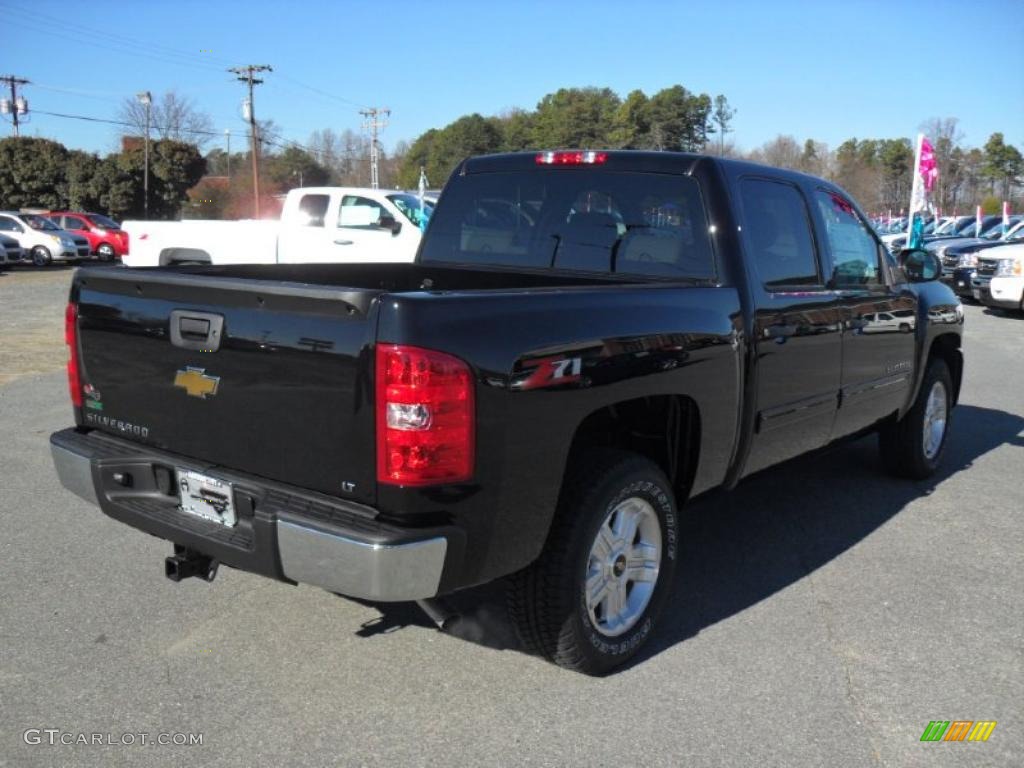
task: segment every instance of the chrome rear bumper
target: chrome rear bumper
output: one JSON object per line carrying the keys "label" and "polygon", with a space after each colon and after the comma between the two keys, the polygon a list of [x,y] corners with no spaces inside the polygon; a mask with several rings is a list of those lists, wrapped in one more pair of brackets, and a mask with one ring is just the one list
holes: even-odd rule
{"label": "chrome rear bumper", "polygon": [[[309,508],[308,499],[296,490],[289,497],[277,484],[257,478],[188,465],[188,460],[110,437],[94,438],[70,428],[51,435],[51,452],[58,478],[66,489],[100,508],[105,514],[154,535],[198,551],[231,566],[270,577],[317,586],[347,596],[376,601],[410,601],[438,596],[449,548],[444,529],[413,530],[379,524],[365,515],[358,519],[339,502],[334,518],[305,518],[297,510]],[[178,508],[177,488],[160,488],[158,472],[177,467],[213,473],[232,483],[239,510],[251,510],[248,515],[241,513],[234,529],[187,514]],[[322,510],[333,511],[329,501],[317,495],[314,502]],[[130,475],[129,485],[117,484],[115,477]]]}

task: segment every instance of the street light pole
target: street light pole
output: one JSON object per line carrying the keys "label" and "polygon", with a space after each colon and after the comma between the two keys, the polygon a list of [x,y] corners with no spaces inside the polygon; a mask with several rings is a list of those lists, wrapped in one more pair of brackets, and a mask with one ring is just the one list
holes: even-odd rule
{"label": "street light pole", "polygon": [[149,147],[151,108],[152,99],[150,91],[146,91],[137,94],[138,101],[145,106],[146,118],[145,126],[144,151],[144,217],[148,220],[149,198]]}

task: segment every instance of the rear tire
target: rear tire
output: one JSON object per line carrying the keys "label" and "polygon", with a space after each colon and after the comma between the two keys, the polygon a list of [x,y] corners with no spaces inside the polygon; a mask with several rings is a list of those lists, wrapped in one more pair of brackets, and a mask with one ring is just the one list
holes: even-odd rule
{"label": "rear tire", "polygon": [[52,253],[44,246],[35,246],[31,252],[34,265],[38,267],[44,267],[50,265],[52,262]]}
{"label": "rear tire", "polygon": [[917,397],[912,407],[900,421],[889,424],[881,430],[879,437],[881,456],[886,469],[897,476],[920,480],[925,479],[934,474],[941,462],[948,436],[952,406],[952,379],[947,365],[942,359],[934,358],[929,362]]}
{"label": "rear tire", "polygon": [[670,483],[658,467],[643,456],[614,450],[604,450],[586,456],[571,467],[548,539],[538,560],[512,577],[508,593],[509,612],[525,648],[561,666],[592,675],[603,674],[629,660],[651,636],[656,621],[672,589],[677,558],[678,516]]}

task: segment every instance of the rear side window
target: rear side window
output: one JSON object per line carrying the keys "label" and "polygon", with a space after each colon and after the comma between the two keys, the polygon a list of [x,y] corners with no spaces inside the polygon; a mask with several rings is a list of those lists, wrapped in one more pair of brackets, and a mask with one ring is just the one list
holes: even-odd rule
{"label": "rear side window", "polygon": [[807,208],[801,193],[789,183],[757,179],[743,179],[740,186],[744,217],[743,228],[756,270],[763,284],[769,289],[779,289],[784,287],[817,286],[822,284],[811,233]]}
{"label": "rear side window", "polygon": [[323,227],[330,200],[329,196],[324,194],[306,194],[301,197],[298,204],[298,209],[305,219],[303,223],[307,226],[314,227]]}
{"label": "rear side window", "polygon": [[708,226],[697,181],[683,176],[567,168],[543,171],[476,174],[463,177],[448,188],[432,219],[421,257],[425,261],[441,261],[617,273],[669,278],[714,279],[715,268]]}

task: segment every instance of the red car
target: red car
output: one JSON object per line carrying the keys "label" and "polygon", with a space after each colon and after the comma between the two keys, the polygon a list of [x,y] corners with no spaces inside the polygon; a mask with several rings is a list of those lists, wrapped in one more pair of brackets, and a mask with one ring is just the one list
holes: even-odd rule
{"label": "red car", "polygon": [[106,216],[94,213],[60,212],[51,212],[45,215],[61,228],[84,237],[89,241],[90,253],[102,260],[108,261],[119,258],[128,253],[128,234],[121,229],[119,224]]}

